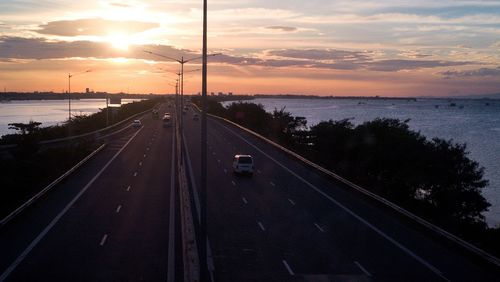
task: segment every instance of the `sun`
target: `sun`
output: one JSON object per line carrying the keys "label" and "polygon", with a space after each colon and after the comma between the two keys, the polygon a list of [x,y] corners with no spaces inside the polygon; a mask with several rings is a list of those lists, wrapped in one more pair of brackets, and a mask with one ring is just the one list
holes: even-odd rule
{"label": "sun", "polygon": [[113,48],[123,51],[127,51],[132,43],[129,36],[125,34],[121,33],[117,33],[110,35],[107,37],[107,41],[110,43]]}

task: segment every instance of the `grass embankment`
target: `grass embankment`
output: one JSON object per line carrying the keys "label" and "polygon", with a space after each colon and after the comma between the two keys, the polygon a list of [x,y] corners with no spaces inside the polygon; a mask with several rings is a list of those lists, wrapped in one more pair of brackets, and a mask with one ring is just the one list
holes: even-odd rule
{"label": "grass embankment", "polygon": [[[6,154],[0,154],[0,170],[2,174],[0,181],[0,219],[5,216],[79,162],[97,148],[100,144],[94,140],[76,140],[55,148],[44,148],[39,145],[39,141],[65,137],[87,133],[106,127],[106,111],[102,110],[96,114],[85,116],[78,116],[68,122],[55,126],[40,128],[40,123],[34,122],[12,125],[19,130],[19,134],[4,135],[0,140],[0,144],[14,144],[18,145]],[[112,119],[112,124],[123,120],[133,115],[150,109],[160,102],[162,98],[158,98],[122,105]]]}
{"label": "grass embankment", "polygon": [[[324,121],[307,129],[307,120],[302,117],[294,117],[283,109],[269,113],[264,110],[263,106],[251,103],[233,103],[226,108],[216,101],[208,100],[208,112],[231,120],[262,135],[379,195],[384,197],[427,220],[468,240],[496,255],[500,255],[500,227],[494,228],[488,227],[482,214],[490,205],[480,192],[489,183],[484,178],[484,169],[476,162],[470,159],[465,145],[437,138],[430,140],[418,133],[409,129],[408,122],[394,119],[377,119],[355,126],[349,120],[333,121]],[[200,101],[198,97],[192,101],[200,106]]]}

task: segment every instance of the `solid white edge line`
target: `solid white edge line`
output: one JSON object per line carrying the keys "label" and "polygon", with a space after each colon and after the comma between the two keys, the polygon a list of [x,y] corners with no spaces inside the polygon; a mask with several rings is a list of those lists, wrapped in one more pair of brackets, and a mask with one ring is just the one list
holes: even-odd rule
{"label": "solid white edge line", "polygon": [[296,275],[295,274],[289,265],[286,261],[287,260],[282,260],[282,262],[290,275],[292,276]]}
{"label": "solid white edge line", "polygon": [[105,243],[107,239],[108,235],[106,233],[101,240],[100,242],[100,246],[103,246]]}
{"label": "solid white edge line", "polygon": [[131,187],[130,185],[129,185],[126,190],[126,191],[130,191]]}
{"label": "solid white edge line", "polygon": [[264,228],[263,224],[259,221],[257,222],[262,231],[266,231],[265,226]]}
{"label": "solid white edge line", "polygon": [[235,186],[236,186],[236,183],[233,181],[231,181],[232,185]]}
{"label": "solid white edge line", "polygon": [[248,202],[246,198],[244,197],[242,197],[242,202],[243,200],[244,204],[248,204]]}
{"label": "solid white edge line", "polygon": [[120,205],[119,204],[116,210],[116,213],[119,213],[121,209],[122,206]]}
{"label": "solid white edge line", "polygon": [[270,184],[270,185],[274,187],[275,185],[276,187],[275,183],[271,181]]}
{"label": "solid white edge line", "polygon": [[217,121],[214,122],[245,142],[246,143],[254,148],[265,156],[297,178],[324,197],[339,207],[364,224],[378,234],[383,237],[404,252],[419,262],[444,280],[449,281],[445,276],[443,276],[442,272],[428,262],[388,235],[367,221],[345,206],[340,203],[308,181],[263,151],[255,145],[224,125]]}
{"label": "solid white edge line", "polygon": [[62,217],[97,179],[128,145],[142,129],[141,127],[129,140],[105,165],[87,184],[65,207],[29,245],[3,273],[0,277],[0,282],[4,281],[12,272],[24,259],[32,250],[45,236],[52,228]]}
{"label": "solid white edge line", "polygon": [[175,151],[175,134],[172,134],[172,141],[171,164],[171,170],[170,193],[170,200],[169,223],[169,229],[168,252],[168,262],[167,277],[167,281],[171,282],[175,281],[175,220],[175,176],[175,157],[174,159]]}
{"label": "solid white edge line", "polygon": [[366,276],[370,277],[372,276],[371,273],[366,270],[358,261],[354,261],[354,262],[357,266]]}
{"label": "solid white edge line", "polygon": [[290,203],[291,204],[295,206],[296,204],[293,200],[289,199],[288,200]]}

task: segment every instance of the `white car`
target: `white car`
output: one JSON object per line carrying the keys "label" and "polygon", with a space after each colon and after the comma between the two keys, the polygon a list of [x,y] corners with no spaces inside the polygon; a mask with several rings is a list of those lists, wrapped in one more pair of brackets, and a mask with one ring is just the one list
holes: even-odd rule
{"label": "white car", "polygon": [[172,123],[170,114],[166,113],[163,118],[163,127],[171,127]]}
{"label": "white car", "polygon": [[239,174],[243,174],[243,173],[251,175],[253,175],[254,165],[253,159],[251,155],[235,155],[233,159],[233,172]]}
{"label": "white car", "polygon": [[132,123],[133,127],[136,127],[137,128],[142,126],[142,124],[140,120],[134,120]]}

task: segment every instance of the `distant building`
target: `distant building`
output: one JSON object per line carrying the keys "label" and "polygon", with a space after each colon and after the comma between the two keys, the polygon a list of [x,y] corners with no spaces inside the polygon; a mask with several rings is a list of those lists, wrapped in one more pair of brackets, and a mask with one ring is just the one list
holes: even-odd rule
{"label": "distant building", "polygon": [[218,92],[218,96],[223,96],[225,94],[222,92]]}
{"label": "distant building", "polygon": [[231,96],[233,95],[233,92],[228,92],[228,95]]}
{"label": "distant building", "polygon": [[216,94],[213,92],[211,92],[210,95],[213,96]]}
{"label": "distant building", "polygon": [[90,89],[88,88],[86,88],[86,94],[89,94],[90,93]]}

